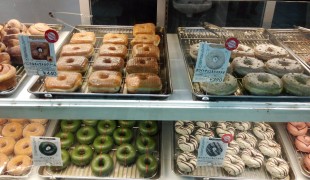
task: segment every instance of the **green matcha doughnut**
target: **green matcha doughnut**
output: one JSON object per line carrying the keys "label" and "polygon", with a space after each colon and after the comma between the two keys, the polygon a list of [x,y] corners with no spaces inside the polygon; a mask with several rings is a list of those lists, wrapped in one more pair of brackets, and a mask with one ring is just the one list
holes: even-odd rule
{"label": "green matcha doughnut", "polygon": [[60,171],[65,169],[69,166],[71,162],[70,161],[70,156],[68,152],[69,151],[67,151],[64,149],[61,150],[61,154],[63,165],[64,166],[52,166],[51,169],[53,171]]}
{"label": "green matcha doughnut", "polygon": [[115,143],[115,144],[120,145],[126,143],[130,143],[133,138],[133,133],[131,129],[125,128],[118,128],[113,132],[113,136]]}
{"label": "green matcha doughnut", "polygon": [[96,137],[96,131],[93,127],[89,126],[86,126],[81,128],[77,131],[76,138],[77,136],[77,141],[81,144],[91,144]]}
{"label": "green matcha doughnut", "polygon": [[156,134],[157,134],[158,130],[158,128],[157,121],[140,121],[139,124],[139,130],[142,135],[147,135],[152,136]]}
{"label": "green matcha doughnut", "polygon": [[141,176],[145,178],[154,176],[156,174],[158,167],[158,162],[156,158],[153,155],[149,154],[144,154],[139,156],[137,161],[136,164],[136,165]]}
{"label": "green matcha doughnut", "polygon": [[75,132],[80,128],[81,122],[80,120],[61,120],[61,125],[60,123],[61,129],[64,132]]}
{"label": "green matcha doughnut", "polygon": [[118,120],[118,124],[120,127],[127,128],[133,128],[135,126],[136,122],[137,121],[131,120]]}
{"label": "green matcha doughnut", "polygon": [[71,159],[72,163],[78,166],[83,166],[88,165],[91,161],[93,156],[93,152],[90,146],[86,145],[79,145],[74,148],[74,149],[71,153]]}
{"label": "green matcha doughnut", "polygon": [[113,148],[114,144],[113,138],[109,136],[103,135],[96,137],[93,143],[93,145],[95,152],[99,153],[97,154],[103,153],[107,153]]}
{"label": "green matcha doughnut", "polygon": [[114,130],[116,127],[116,121],[110,120],[103,120],[99,122],[97,126],[98,133],[104,135],[112,135]]}
{"label": "green matcha doughnut", "polygon": [[69,149],[74,143],[74,135],[70,132],[59,132],[54,136],[60,138],[61,144],[61,148],[64,149]]}
{"label": "green matcha doughnut", "polygon": [[90,126],[95,127],[97,125],[98,121],[99,120],[82,120],[82,121],[86,126]]}
{"label": "green matcha doughnut", "polygon": [[140,154],[144,154],[147,153],[152,152],[154,151],[156,147],[156,143],[154,139],[152,137],[148,136],[139,136],[136,140],[136,147],[137,149]]}
{"label": "green matcha doughnut", "polygon": [[116,158],[118,162],[122,165],[127,166],[129,166],[135,162],[136,158],[136,149],[130,144],[123,144],[119,146],[116,151]]}
{"label": "green matcha doughnut", "polygon": [[94,158],[91,163],[91,169],[93,174],[97,176],[105,176],[109,175],[112,171],[114,167],[113,159],[107,154],[100,154]]}

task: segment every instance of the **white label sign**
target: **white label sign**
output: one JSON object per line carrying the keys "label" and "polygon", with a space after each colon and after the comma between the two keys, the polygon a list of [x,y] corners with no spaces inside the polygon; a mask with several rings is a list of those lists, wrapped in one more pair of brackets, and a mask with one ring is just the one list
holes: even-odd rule
{"label": "white label sign", "polygon": [[196,64],[195,69],[193,80],[193,82],[208,82],[212,83],[223,82],[227,69],[228,63],[229,65],[229,60],[231,53],[231,51],[227,50],[223,45],[206,43],[207,42],[201,42],[199,48],[198,56]]}
{"label": "white label sign", "polygon": [[60,138],[52,137],[39,137],[31,136],[32,148],[32,150],[33,164],[37,166],[63,166],[62,158],[61,157],[61,153]]}
{"label": "white label sign", "polygon": [[203,137],[200,142],[199,149],[198,148],[197,166],[222,166],[223,162],[226,152],[228,145],[228,144],[223,142],[221,138],[215,138]]}
{"label": "white label sign", "polygon": [[52,43],[48,43],[46,39],[42,36],[35,36],[19,35],[19,37],[21,52],[24,66],[26,71],[28,75],[50,76],[57,76],[56,56],[55,53],[54,44]]}

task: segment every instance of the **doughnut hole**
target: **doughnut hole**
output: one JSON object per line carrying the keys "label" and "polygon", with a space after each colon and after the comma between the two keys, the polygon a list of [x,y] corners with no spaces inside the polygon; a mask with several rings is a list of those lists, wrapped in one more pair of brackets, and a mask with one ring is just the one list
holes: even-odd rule
{"label": "doughnut hole", "polygon": [[[57,77],[57,80],[62,81],[66,80],[66,76],[65,75],[61,75]],[[68,124],[70,124],[69,122]]]}
{"label": "doughnut hole", "polygon": [[289,66],[290,64],[291,63],[284,61],[286,60],[282,60],[278,62],[280,63],[279,64],[282,66]]}
{"label": "doughnut hole", "polygon": [[140,59],[139,64],[146,64],[146,61],[145,60],[141,60]]}
{"label": "doughnut hole", "polygon": [[66,60],[66,63],[73,63],[74,61],[74,59],[72,58],[70,58]]}
{"label": "doughnut hole", "polygon": [[144,47],[143,50],[146,51],[150,51],[149,47]]}
{"label": "doughnut hole", "polygon": [[85,153],[86,153],[84,149],[80,149],[78,152],[79,155],[85,155]]}
{"label": "doughnut hole", "polygon": [[12,133],[16,131],[16,129],[12,128],[10,128],[10,132],[12,132]]}
{"label": "doughnut hole", "polygon": [[130,153],[128,148],[124,148],[121,152],[121,154],[122,154],[126,155]]}
{"label": "doughnut hole", "polygon": [[21,148],[25,149],[29,148],[29,144],[26,144]]}
{"label": "doughnut hole", "polygon": [[36,130],[36,128],[34,127],[32,127],[28,130],[31,132],[35,132]]}
{"label": "doughnut hole", "polygon": [[269,82],[269,80],[267,76],[265,75],[258,75],[257,79],[259,80],[257,81],[265,82]]}
{"label": "doughnut hole", "polygon": [[105,163],[104,165],[104,161],[103,158],[100,158],[98,162],[98,166],[101,168],[104,167]]}
{"label": "doughnut hole", "polygon": [[148,146],[149,145],[148,142],[148,140],[147,142],[144,138],[142,141],[142,143],[144,146]]}
{"label": "doughnut hole", "polygon": [[81,133],[85,136],[89,135],[88,134],[88,131],[86,130],[85,130]]}
{"label": "doughnut hole", "polygon": [[109,47],[108,49],[112,51],[115,51],[117,49],[114,47]]}
{"label": "doughnut hole", "polygon": [[144,164],[149,166],[151,163],[149,159],[147,157],[144,161]]}
{"label": "doughnut hole", "polygon": [[[107,79],[109,76],[110,75],[104,74],[100,74],[99,77],[101,79]],[[108,126],[107,129],[109,126],[110,125],[105,125],[105,127]]]}
{"label": "doughnut hole", "polygon": [[125,133],[121,131],[121,132],[118,133],[119,136],[124,137],[125,135]]}
{"label": "doughnut hole", "polygon": [[111,60],[109,59],[105,59],[104,58],[103,63],[111,63]]}
{"label": "doughnut hole", "polygon": [[81,48],[79,47],[75,46],[77,47],[73,47],[73,50],[79,50]]}

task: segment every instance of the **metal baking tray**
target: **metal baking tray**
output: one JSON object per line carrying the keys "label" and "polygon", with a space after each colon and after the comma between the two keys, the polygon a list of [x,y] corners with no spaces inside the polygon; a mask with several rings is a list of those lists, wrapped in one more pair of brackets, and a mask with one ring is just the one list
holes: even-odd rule
{"label": "metal baking tray", "polygon": [[[227,173],[226,172],[222,167],[210,166],[205,166],[197,167],[197,169],[190,173],[184,173],[179,170],[177,166],[176,161],[178,154],[182,153],[183,151],[178,148],[177,140],[180,135],[176,133],[173,125],[173,131],[172,146],[173,144],[172,153],[172,169],[175,174],[184,177],[188,177],[204,179],[220,180],[245,179],[262,180],[273,179],[271,175],[267,172],[264,165],[260,168],[251,168],[245,167],[245,171],[241,174],[237,176],[232,176]],[[282,154],[281,158],[285,159],[288,163],[290,167],[290,163],[287,158],[289,154],[287,150],[285,149],[283,145],[284,143],[282,138],[279,134],[275,124],[269,123],[273,128],[275,132],[274,140],[280,144],[281,146]],[[295,174],[292,169],[291,167],[290,170],[289,175],[290,179],[295,179]],[[211,128],[215,134],[216,136],[215,128],[217,127],[213,126]],[[195,150],[193,154],[197,155],[197,150]],[[195,129],[193,132],[197,131],[197,127],[195,125]],[[236,134],[240,131],[235,130],[235,134]],[[259,139],[257,139],[258,141],[259,143]],[[265,159],[266,161],[266,156]]]}
{"label": "metal baking tray", "polygon": [[[40,177],[53,179],[57,178],[76,179],[103,179],[101,180],[110,179],[124,179],[141,180],[146,178],[141,177],[137,168],[136,164],[129,166],[123,166],[119,164],[116,160],[116,148],[117,148],[116,144],[109,154],[112,158],[114,162],[114,169],[109,176],[96,176],[92,174],[90,164],[86,166],[82,166],[80,167],[72,164],[64,170],[57,172],[53,172],[48,167],[42,166],[38,168],[38,173]],[[152,153],[158,161],[158,168],[157,173],[153,176],[146,179],[159,179],[161,172],[161,152],[160,154],[161,146],[161,124],[158,120],[158,126],[159,130],[156,136],[153,136],[157,144],[156,148],[158,148]],[[60,122],[59,120],[53,131],[54,136],[60,129]],[[134,127],[134,138],[132,144],[135,144],[135,139],[138,134],[138,127]]]}
{"label": "metal baking tray", "polygon": [[[282,92],[280,95],[272,96],[251,95],[250,93],[246,91],[242,84],[241,79],[237,74],[231,73],[236,77],[238,81],[238,89],[234,94],[225,96],[217,95],[213,95],[205,94],[199,83],[192,82],[195,66],[195,61],[191,58],[189,53],[190,45],[197,43],[206,41],[210,43],[220,44],[224,44],[225,38],[231,37],[235,37],[239,40],[241,44],[247,45],[253,48],[257,45],[262,43],[269,44],[273,44],[282,47],[284,46],[278,41],[269,33],[265,29],[261,28],[225,28],[225,30],[221,29],[214,29],[213,31],[220,35],[220,37],[211,32],[208,31],[203,28],[195,27],[178,27],[178,34],[180,45],[182,50],[188,73],[189,79],[191,83],[193,97],[195,100],[212,101],[260,101],[267,102],[265,101],[282,102],[310,102],[310,96],[296,96],[292,95]],[[295,56],[288,51],[290,58],[294,59],[300,62],[304,67],[306,72],[309,72],[309,69],[302,64]]]}
{"label": "metal baking tray", "polygon": [[[90,63],[88,71],[84,74],[82,87],[78,91],[74,92],[46,92],[44,85],[44,77],[40,77],[29,87],[28,91],[38,97],[51,98],[85,98],[83,97],[92,98],[99,98],[97,97],[106,98],[126,98],[149,99],[164,99],[169,97],[172,93],[172,86],[170,76],[170,65],[168,56],[167,41],[165,29],[160,27],[156,27],[156,34],[160,35],[161,40],[158,46],[160,50],[160,58],[159,63],[160,69],[159,76],[162,82],[162,89],[160,93],[156,94],[128,94],[127,89],[125,83],[126,72],[123,72],[123,78],[121,88],[118,93],[92,93],[88,91],[87,80],[92,70],[91,66],[94,60],[98,55],[100,46],[102,45],[102,41],[104,34],[109,33],[118,33],[127,34],[129,42],[127,47],[128,51],[127,57],[125,60],[125,66],[127,59],[131,57],[131,48],[130,42],[133,38],[132,31],[133,26],[93,26],[76,26],[74,30],[69,34],[63,42],[62,46],[68,43],[74,33],[78,32],[77,29],[81,30],[94,32],[96,36],[95,51],[94,55],[89,59]],[[60,51],[56,54],[59,58]]]}

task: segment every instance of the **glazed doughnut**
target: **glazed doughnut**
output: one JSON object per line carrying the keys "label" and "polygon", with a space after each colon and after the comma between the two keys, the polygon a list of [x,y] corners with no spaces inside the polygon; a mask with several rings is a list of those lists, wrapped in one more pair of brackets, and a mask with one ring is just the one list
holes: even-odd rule
{"label": "glazed doughnut", "polygon": [[250,47],[246,45],[242,44],[239,44],[237,48],[238,49],[236,49],[232,51],[231,52],[231,58],[233,59],[237,57],[244,57],[244,56],[248,57],[252,57],[256,56],[254,54],[254,50]]}
{"label": "glazed doughnut", "polygon": [[80,88],[82,84],[82,76],[80,73],[72,72],[59,72],[57,77],[46,77],[45,79],[45,83],[44,83],[46,91],[51,92],[51,91],[58,92],[73,92]]}
{"label": "glazed doughnut", "polygon": [[260,139],[273,139],[273,138],[275,134],[274,130],[273,129],[269,124],[261,122],[262,123],[254,123],[253,133],[256,134],[254,135]]}
{"label": "glazed doughnut", "polygon": [[8,156],[6,154],[2,153],[0,153],[0,168],[5,169],[7,164],[9,160]]}
{"label": "glazed doughnut", "polygon": [[265,64],[261,61],[253,57],[238,57],[234,58],[231,64],[232,67],[234,72],[238,73],[239,75],[244,76],[248,74],[249,73],[256,73],[263,72],[265,71],[264,66],[265,68]]}
{"label": "glazed doughnut", "polygon": [[1,118],[0,121],[0,125],[4,125],[8,120],[9,119]]}
{"label": "glazed doughnut", "polygon": [[[189,53],[192,59],[196,61],[198,56],[199,46],[200,48],[200,43],[195,43],[197,44],[193,44],[190,46],[190,50]],[[206,41],[205,43],[207,43]]]}
{"label": "glazed doughnut", "polygon": [[194,171],[197,167],[197,159],[195,155],[191,153],[187,152],[186,152],[179,154],[177,157],[177,165],[180,170],[185,173],[189,173]]}
{"label": "glazed doughnut", "polygon": [[159,127],[158,129],[158,125],[157,121],[149,120],[142,120],[144,121],[139,121],[138,126],[140,134],[146,136],[153,136],[157,134]]}
{"label": "glazed doughnut", "polygon": [[120,57],[124,59],[126,58],[127,54],[127,47],[125,45],[117,44],[102,44],[99,50],[99,56],[109,56]]}
{"label": "glazed doughnut", "polygon": [[223,82],[213,83],[209,83],[203,82],[205,83],[200,83],[201,88],[207,93],[205,94],[222,95],[230,95],[234,93],[237,89],[238,88],[237,79],[233,76],[229,74],[226,74]]}
{"label": "glazed doughnut", "polygon": [[11,175],[17,176],[21,176],[27,174],[31,169],[32,163],[32,159],[29,157],[25,155],[17,155],[10,160],[7,165],[7,173]]}
{"label": "glazed doughnut", "polygon": [[29,123],[29,119],[8,119],[8,122],[11,123],[13,122],[18,123],[24,126]]}
{"label": "glazed doughnut", "polygon": [[70,44],[90,44],[94,45],[96,41],[95,33],[93,32],[81,32],[77,33],[73,34],[73,35],[70,41]]}
{"label": "glazed doughnut", "polygon": [[25,137],[27,138],[23,138],[17,141],[14,147],[14,154],[17,155],[26,155],[30,157],[32,156],[32,146],[31,142],[30,137]]}
{"label": "glazed doughnut", "polygon": [[235,155],[237,155],[239,153],[240,149],[239,144],[234,140],[232,140],[228,145],[226,152],[226,154]]}
{"label": "glazed doughnut", "polygon": [[102,71],[95,71],[90,74],[88,81],[88,88],[90,92],[101,93],[115,93],[119,92],[121,85],[122,81],[122,77],[120,72],[114,71],[100,70]]}
{"label": "glazed doughnut", "polygon": [[278,157],[273,157],[268,159],[265,165],[266,166],[266,170],[274,177],[276,178],[280,178],[282,179],[288,176],[289,174],[289,166],[287,162],[285,160]]}
{"label": "glazed doughnut", "polygon": [[50,27],[45,23],[36,23],[32,25],[27,29],[29,30],[27,30],[29,34],[34,35],[43,35],[46,33],[44,32],[50,29]]}
{"label": "glazed doughnut", "polygon": [[45,133],[45,128],[42,124],[38,123],[31,123],[27,125],[23,130],[23,137],[38,136],[43,136]]}
{"label": "glazed doughnut", "polygon": [[2,131],[2,135],[5,137],[11,137],[15,139],[16,140],[20,139],[22,137],[23,125],[22,125],[19,123],[13,122],[9,122],[11,123],[7,123],[3,128]]}
{"label": "glazed doughnut", "polygon": [[295,145],[298,150],[303,152],[310,153],[310,136],[303,135],[301,136],[297,136],[295,139]]}
{"label": "glazed doughnut", "polygon": [[[5,52],[7,48],[5,44],[2,42],[0,42],[0,52]],[[1,40],[1,36],[0,34],[0,38]]]}
{"label": "glazed doughnut", "polygon": [[287,124],[287,128],[288,132],[294,136],[298,136],[305,135],[308,131],[308,127],[305,122],[288,122]]}
{"label": "glazed doughnut", "polygon": [[281,93],[283,88],[283,84],[281,80],[281,79],[274,75],[267,73],[250,73],[248,74],[242,78],[242,83],[247,91],[254,95],[277,95]]}
{"label": "glazed doughnut", "polygon": [[260,168],[263,164],[264,160],[264,156],[258,150],[251,147],[252,148],[247,148],[242,151],[241,153],[241,157],[243,161],[248,167],[253,168]]}
{"label": "glazed doughnut", "polygon": [[103,70],[116,71],[121,72],[123,70],[124,66],[125,63],[123,58],[119,57],[107,56],[98,56],[94,61],[94,62],[92,66],[94,71]]}
{"label": "glazed doughnut", "polygon": [[195,136],[198,141],[198,143],[200,142],[201,138],[206,137],[212,137],[210,138],[214,137],[214,134],[212,130],[210,129],[200,128],[195,132]]}
{"label": "glazed doughnut", "polygon": [[287,93],[299,96],[310,96],[310,90],[309,92],[310,84],[310,76],[304,74],[296,73],[287,73],[289,74],[285,74],[282,78],[284,89]]}
{"label": "glazed doughnut", "polygon": [[197,121],[195,122],[196,126],[207,129],[211,128],[213,124],[213,122],[209,121]]}
{"label": "glazed doughnut", "polygon": [[162,83],[160,78],[158,75],[150,73],[134,73],[126,76],[125,83],[126,81],[127,92],[135,94],[136,93],[158,93],[161,91],[162,87]]}
{"label": "glazed doughnut", "polygon": [[308,127],[310,127],[310,122],[305,122]]}
{"label": "glazed doughnut", "polygon": [[9,64],[0,64],[0,91],[8,90],[16,86],[17,82],[16,77],[16,68]]}
{"label": "glazed doughnut", "polygon": [[190,135],[183,135],[179,137],[177,142],[178,144],[178,146],[182,151],[187,152],[192,152],[198,148],[198,143],[195,137],[196,136]]}
{"label": "glazed doughnut", "polygon": [[194,130],[194,123],[190,121],[177,121],[175,124],[175,130],[178,134],[185,135],[190,135]]}
{"label": "glazed doughnut", "polygon": [[152,44],[137,44],[133,46],[132,51],[132,56],[135,57],[153,57],[157,59],[159,62],[160,58],[160,51],[158,47]]}
{"label": "glazed doughnut", "polygon": [[224,168],[224,169],[229,175],[236,176],[244,172],[245,166],[245,164],[239,156],[235,155],[233,155],[227,154],[224,159],[222,167]]}
{"label": "glazed doughnut", "polygon": [[128,36],[125,34],[109,33],[108,33],[103,36],[103,43],[106,44],[119,44],[127,46],[128,42]]}
{"label": "glazed doughnut", "polygon": [[8,156],[12,154],[14,150],[14,146],[16,142],[14,138],[10,137],[1,137],[0,140],[0,153],[2,153]]}
{"label": "glazed doughnut", "polygon": [[158,164],[159,164],[157,159],[151,154],[143,154],[139,156],[136,162],[136,165],[138,169],[140,176],[144,177],[145,178],[149,177],[149,178],[153,177],[156,173],[158,168]]}
{"label": "glazed doughnut", "polygon": [[256,146],[257,140],[255,137],[255,136],[248,132],[241,132],[236,135],[236,140],[239,145],[241,149],[250,148],[252,147],[253,148]]}
{"label": "glazed doughnut", "polygon": [[46,42],[30,42],[31,54],[33,59],[36,60],[48,60],[48,59],[50,55],[49,44]]}
{"label": "glazed doughnut", "polygon": [[135,24],[133,27],[133,35],[135,36],[139,34],[148,34],[155,35],[155,25],[152,23],[144,23],[140,24]]}
{"label": "glazed doughnut", "polygon": [[0,52],[0,64],[11,64],[11,60],[10,55],[6,52]]}
{"label": "glazed doughnut", "polygon": [[63,46],[61,51],[60,56],[85,56],[86,58],[90,58],[92,55],[94,51],[94,46],[93,48],[92,44],[67,44]]}
{"label": "glazed doughnut", "polygon": [[303,73],[304,71],[304,69],[301,64],[297,61],[292,59],[284,58],[275,58],[267,61],[265,65],[266,71],[267,72],[275,75],[279,77],[281,77],[286,74],[289,73]]}
{"label": "glazed doughnut", "polygon": [[158,74],[159,70],[159,66],[157,62],[157,59],[153,57],[133,57],[127,61],[126,68],[126,72],[130,74],[133,73],[149,73]]}
{"label": "glazed doughnut", "polygon": [[216,128],[216,132],[219,137],[221,137],[225,134],[230,134],[234,136],[235,132],[235,130],[232,124],[233,123],[227,122],[219,122]]}
{"label": "glazed doughnut", "polygon": [[139,34],[135,36],[131,42],[130,42],[132,46],[136,45],[137,44],[152,44],[156,46],[158,46],[160,42],[160,36],[158,35],[143,34]]}
{"label": "glazed doughnut", "polygon": [[39,123],[43,125],[47,123],[48,121],[48,119],[30,119],[30,121],[29,119],[30,123]]}
{"label": "glazed doughnut", "polygon": [[10,56],[11,60],[11,64],[16,65],[23,65],[23,61],[21,53],[20,46],[17,44],[16,46],[15,43],[13,47],[9,47],[7,48],[7,52]]}
{"label": "glazed doughnut", "polygon": [[116,151],[116,159],[118,163],[125,166],[129,166],[135,163],[137,154],[134,146],[130,144],[126,144],[126,143],[119,146]]}
{"label": "glazed doughnut", "polygon": [[251,122],[233,122],[233,127],[234,125],[235,129],[242,131],[246,131],[250,129],[251,127]]}
{"label": "glazed doughnut", "polygon": [[270,44],[259,44],[261,45],[257,45],[254,49],[255,56],[259,59],[266,61],[267,61],[274,58],[283,58],[288,56],[288,54],[286,50],[284,48]]}
{"label": "glazed doughnut", "polygon": [[280,144],[279,144],[275,141],[271,139],[264,139],[266,140],[262,140],[258,145],[259,150],[266,156],[271,157],[277,157],[281,155],[281,148]]}
{"label": "glazed doughnut", "polygon": [[83,73],[87,71],[89,62],[87,58],[83,56],[63,56],[59,58],[57,62],[57,70],[60,71],[75,72],[79,73]]}
{"label": "glazed doughnut", "polygon": [[[310,171],[310,154],[306,154],[305,156],[304,154],[303,160],[303,164],[306,170],[309,171]],[[1,166],[1,162],[0,164]]]}

